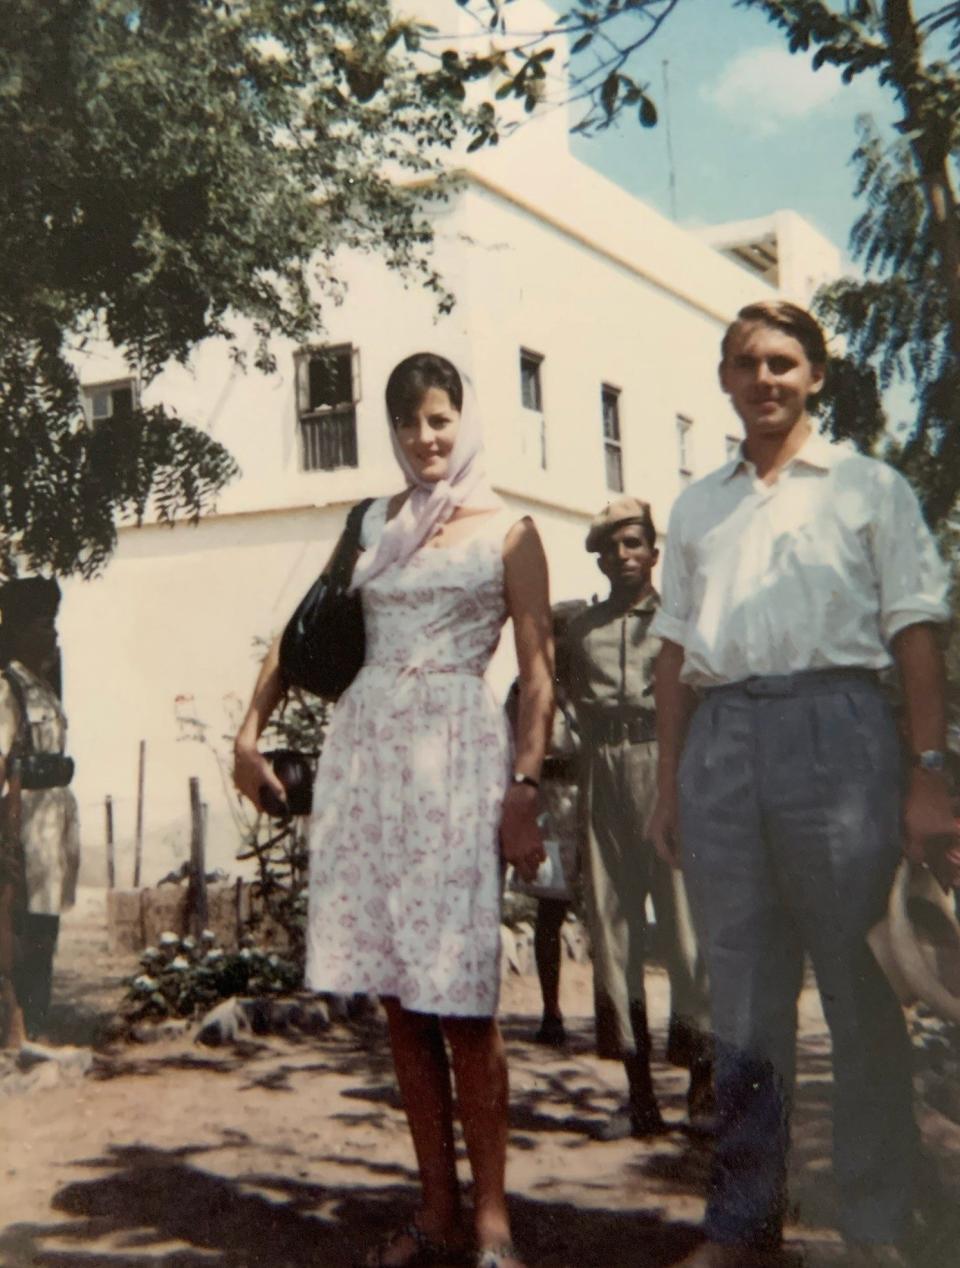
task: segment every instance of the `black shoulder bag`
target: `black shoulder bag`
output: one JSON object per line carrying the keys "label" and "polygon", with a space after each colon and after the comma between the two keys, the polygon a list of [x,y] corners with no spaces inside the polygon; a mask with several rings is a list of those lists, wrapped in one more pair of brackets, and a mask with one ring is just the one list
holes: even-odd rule
{"label": "black shoulder bag", "polygon": [[282,635],[279,652],[279,669],[282,688],[299,687],[327,700],[336,700],[351,683],[365,660],[365,639],[360,593],[349,593],[349,587],[359,550],[362,518],[374,499],[364,499],[350,510],[344,529],[328,568],[312,585],[291,617]]}

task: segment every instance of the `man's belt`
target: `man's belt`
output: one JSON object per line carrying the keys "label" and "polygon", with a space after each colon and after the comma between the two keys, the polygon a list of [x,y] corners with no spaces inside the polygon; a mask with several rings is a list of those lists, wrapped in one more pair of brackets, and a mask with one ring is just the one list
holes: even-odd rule
{"label": "man's belt", "polygon": [[589,725],[589,737],[596,743],[609,745],[646,743],[656,739],[656,729],[655,714],[647,710],[638,710],[633,712],[619,712],[595,715],[591,719]]}
{"label": "man's belt", "polygon": [[739,693],[758,698],[822,694],[866,687],[876,690],[880,684],[879,674],[874,670],[858,667],[838,667],[800,671],[781,675],[755,676],[727,684],[720,684],[706,689],[706,695]]}

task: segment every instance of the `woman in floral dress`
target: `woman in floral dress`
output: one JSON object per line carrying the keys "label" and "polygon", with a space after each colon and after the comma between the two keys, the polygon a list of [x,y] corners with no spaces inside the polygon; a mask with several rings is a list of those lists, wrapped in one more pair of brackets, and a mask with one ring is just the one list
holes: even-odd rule
{"label": "woman in floral dress", "polygon": [[[452,1074],[474,1182],[474,1230],[479,1268],[523,1268],[511,1240],[504,1193],[508,1073],[495,1015],[499,993],[501,857],[532,878],[543,857],[537,788],[553,708],[551,624],[545,556],[532,520],[512,521],[484,477],[479,421],[453,364],[433,354],[416,354],[394,368],[386,388],[391,441],[408,486],[395,497],[376,500],[365,514],[354,581],[362,596],[366,634],[366,663],[335,708],[317,773],[311,839],[307,983],[317,991],[376,993],[386,1009],[395,1066],[420,1170],[423,1202],[413,1218],[370,1254],[366,1264],[388,1268],[432,1263],[465,1246],[453,1141]],[[276,644],[266,659],[236,745],[236,783],[256,803],[263,783],[283,793],[255,744],[280,695]],[[508,616],[513,620],[521,687],[515,752],[503,714],[483,677]]]}

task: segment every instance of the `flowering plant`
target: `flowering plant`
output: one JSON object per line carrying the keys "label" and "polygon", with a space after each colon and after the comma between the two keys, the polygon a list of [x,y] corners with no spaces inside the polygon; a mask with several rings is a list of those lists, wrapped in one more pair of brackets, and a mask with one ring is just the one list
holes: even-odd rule
{"label": "flowering plant", "polygon": [[128,1023],[174,1017],[192,1018],[206,1011],[222,999],[237,995],[259,996],[279,994],[297,989],[301,985],[302,969],[290,959],[256,945],[248,937],[238,950],[228,951],[219,946],[212,931],[206,929],[199,939],[183,937],[168,931],[161,935],[158,946],[145,948],[140,957],[140,971],[129,979],[121,1013]]}

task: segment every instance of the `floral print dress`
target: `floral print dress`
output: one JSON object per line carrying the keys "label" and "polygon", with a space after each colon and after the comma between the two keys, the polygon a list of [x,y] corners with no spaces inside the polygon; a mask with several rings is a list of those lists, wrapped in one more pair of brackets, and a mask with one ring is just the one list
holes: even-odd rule
{"label": "floral print dress", "polygon": [[[394,996],[409,1010],[453,1016],[493,1016],[499,991],[501,873],[497,825],[510,770],[511,744],[505,718],[484,677],[506,619],[502,551],[507,519],[501,511],[481,519],[471,535],[448,548],[422,547],[406,565],[389,567],[361,589],[367,642],[365,665],[335,707],[317,772],[310,835],[310,876],[306,979],[313,990]],[[386,521],[387,499],[377,499],[366,513],[361,540],[366,548],[375,543]]]}

